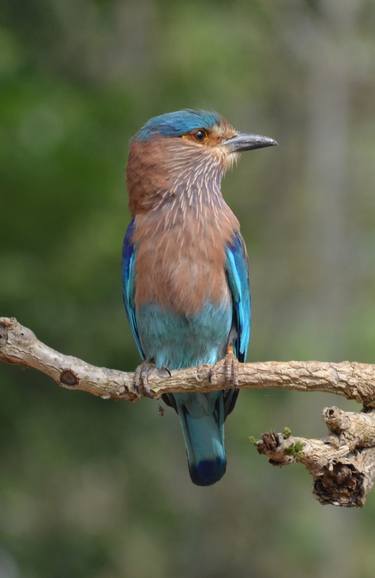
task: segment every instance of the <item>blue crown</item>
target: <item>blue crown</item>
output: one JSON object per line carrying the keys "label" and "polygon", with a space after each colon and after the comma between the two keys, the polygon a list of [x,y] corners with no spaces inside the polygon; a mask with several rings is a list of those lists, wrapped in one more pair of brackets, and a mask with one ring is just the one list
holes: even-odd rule
{"label": "blue crown", "polygon": [[185,109],[156,116],[150,119],[138,132],[135,136],[135,140],[146,140],[155,136],[172,137],[177,137],[190,132],[196,129],[203,128],[207,130],[220,123],[221,118],[218,113],[201,110]]}

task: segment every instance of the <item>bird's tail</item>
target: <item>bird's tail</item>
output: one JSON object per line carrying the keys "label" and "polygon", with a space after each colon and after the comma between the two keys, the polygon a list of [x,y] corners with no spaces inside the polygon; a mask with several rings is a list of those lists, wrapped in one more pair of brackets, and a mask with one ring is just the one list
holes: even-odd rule
{"label": "bird's tail", "polygon": [[195,394],[175,394],[176,409],[179,415],[185,442],[190,475],[193,482],[198,485],[205,486],[213,484],[222,478],[226,470],[226,454],[224,444],[224,404],[223,391],[206,394],[201,393]]}

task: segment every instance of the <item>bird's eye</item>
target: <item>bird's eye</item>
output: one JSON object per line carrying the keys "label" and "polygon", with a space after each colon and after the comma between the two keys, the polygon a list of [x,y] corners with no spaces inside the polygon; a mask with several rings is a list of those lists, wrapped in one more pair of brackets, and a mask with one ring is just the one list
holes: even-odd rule
{"label": "bird's eye", "polygon": [[193,133],[194,138],[199,142],[203,142],[207,136],[207,131],[204,129],[200,129]]}

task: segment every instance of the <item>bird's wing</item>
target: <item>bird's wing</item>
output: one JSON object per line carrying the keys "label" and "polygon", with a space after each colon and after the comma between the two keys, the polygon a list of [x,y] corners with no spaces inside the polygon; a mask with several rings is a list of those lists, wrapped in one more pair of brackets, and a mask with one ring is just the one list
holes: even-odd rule
{"label": "bird's wing", "polygon": [[[233,310],[233,327],[234,331],[233,344],[236,356],[240,362],[244,362],[246,358],[250,338],[251,324],[251,302],[248,263],[246,249],[242,238],[239,232],[233,236],[231,243],[226,246],[226,272],[229,288],[232,296]],[[231,390],[224,393],[224,409],[225,417],[231,413],[234,408],[239,391],[237,390]]]}
{"label": "bird's wing", "polygon": [[129,225],[124,238],[122,257],[122,279],[123,299],[126,312],[134,339],[136,343],[139,352],[143,359],[145,358],[138,331],[137,324],[134,300],[135,263],[136,259],[136,249],[132,241],[135,223],[134,225],[134,218]]}
{"label": "bird's wing", "polygon": [[250,337],[251,327],[251,302],[249,276],[249,270],[246,249],[241,235],[238,231],[234,236],[231,242],[226,248],[226,270],[228,282],[232,297],[233,305],[233,323],[236,334],[233,343],[236,355],[240,362],[244,362],[246,358]]}

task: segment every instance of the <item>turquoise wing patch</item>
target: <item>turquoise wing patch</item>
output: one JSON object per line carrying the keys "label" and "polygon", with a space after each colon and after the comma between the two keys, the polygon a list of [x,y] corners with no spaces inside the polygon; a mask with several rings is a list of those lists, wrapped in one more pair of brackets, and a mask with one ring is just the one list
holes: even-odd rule
{"label": "turquoise wing patch", "polygon": [[246,358],[251,332],[251,300],[249,274],[249,270],[246,250],[241,234],[236,232],[231,242],[226,248],[226,270],[229,287],[232,295],[234,319],[233,323],[236,330],[236,335],[234,339],[234,346],[235,352],[239,361],[244,362]]}

